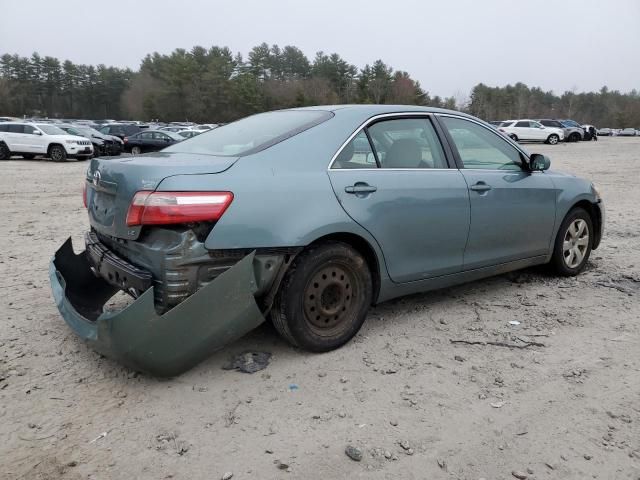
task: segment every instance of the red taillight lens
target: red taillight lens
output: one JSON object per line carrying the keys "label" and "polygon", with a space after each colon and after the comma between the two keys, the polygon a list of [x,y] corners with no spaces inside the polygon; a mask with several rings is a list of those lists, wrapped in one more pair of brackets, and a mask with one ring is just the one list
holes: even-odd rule
{"label": "red taillight lens", "polygon": [[85,181],[83,185],[83,204],[86,209],[88,207],[87,198],[87,182]]}
{"label": "red taillight lens", "polygon": [[158,192],[140,191],[135,194],[128,211],[126,220],[127,226],[146,225],[158,225],[179,224],[203,221],[211,221],[218,220],[233,200],[233,194],[229,192]]}
{"label": "red taillight lens", "polygon": [[123,141],[124,143],[128,143],[128,139],[125,135],[125,137],[123,137]]}

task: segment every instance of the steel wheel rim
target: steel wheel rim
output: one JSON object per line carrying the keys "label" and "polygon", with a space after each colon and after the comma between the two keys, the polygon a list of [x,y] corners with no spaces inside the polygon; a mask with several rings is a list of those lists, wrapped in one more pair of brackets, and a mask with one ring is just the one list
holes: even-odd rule
{"label": "steel wheel rim", "polygon": [[329,263],[319,268],[311,277],[304,290],[303,308],[306,321],[314,333],[323,336],[331,336],[340,331],[345,321],[353,317],[357,308],[354,298],[359,293],[355,273],[349,266],[339,263]]}
{"label": "steel wheel rim", "polygon": [[53,148],[51,152],[51,157],[54,161],[58,161],[62,159],[62,153],[60,149],[61,148]]}
{"label": "steel wheel rim", "polygon": [[575,219],[569,226],[565,234],[563,242],[563,256],[565,264],[570,268],[577,268],[583,261],[586,255],[589,243],[589,229],[586,221],[582,219]]}

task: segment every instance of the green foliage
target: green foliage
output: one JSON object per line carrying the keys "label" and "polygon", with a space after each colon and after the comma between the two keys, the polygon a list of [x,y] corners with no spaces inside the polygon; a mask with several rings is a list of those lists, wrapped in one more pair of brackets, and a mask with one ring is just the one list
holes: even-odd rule
{"label": "green foliage", "polygon": [[559,96],[550,91],[545,92],[537,87],[530,88],[522,83],[500,87],[489,87],[481,83],[473,88],[468,109],[470,113],[487,120],[502,120],[522,118],[570,118],[582,123],[594,124],[600,127],[623,128],[629,127],[640,128],[640,100],[635,90],[627,94],[623,94],[618,91],[611,91],[605,86],[598,92],[577,93],[568,90]]}
{"label": "green foliage", "polygon": [[311,62],[299,48],[289,45],[282,47],[263,43],[251,49],[246,59],[225,47],[177,49],[169,54],[152,53],[143,58],[138,72],[102,65],[80,65],[35,53],[29,58],[6,54],[0,56],[0,114],[13,116],[32,115],[71,118],[93,118],[183,120],[202,122],[227,122],[260,111],[320,104],[359,103],[415,104],[452,109],[462,109],[487,120],[530,117],[573,118],[583,122],[614,127],[640,126],[640,95],[635,90],[626,95],[603,87],[599,92],[585,93],[565,92],[561,96],[519,83],[502,87],[474,86],[468,101],[463,93],[448,98],[432,97],[405,71],[396,71],[380,59],[360,70],[336,53],[326,54],[320,50]]}

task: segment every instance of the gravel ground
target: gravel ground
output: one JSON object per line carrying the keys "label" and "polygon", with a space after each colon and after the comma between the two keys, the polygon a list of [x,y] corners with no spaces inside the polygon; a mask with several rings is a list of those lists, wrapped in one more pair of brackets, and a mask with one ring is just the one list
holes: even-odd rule
{"label": "gravel ground", "polygon": [[[542,269],[526,270],[441,291],[390,301],[372,310],[360,334],[341,350],[319,355],[297,351],[280,339],[270,325],[265,325],[178,378],[163,381],[134,373],[92,352],[70,332],[60,317],[50,294],[47,269],[50,256],[71,233],[77,246],[87,225],[80,194],[86,162],[6,161],[1,163],[0,192],[2,203],[0,250],[0,479],[129,479],[133,478],[218,479],[232,472],[234,479],[318,478],[491,479],[636,479],[640,478],[640,227],[638,222],[640,138],[603,138],[598,142],[526,148],[552,156],[552,167],[592,179],[601,187],[607,208],[606,236],[582,276],[569,279],[552,278]],[[231,356],[247,350],[272,352],[271,365],[255,375],[220,369]],[[515,342],[518,338],[543,344],[524,349],[450,343],[454,340]]]}

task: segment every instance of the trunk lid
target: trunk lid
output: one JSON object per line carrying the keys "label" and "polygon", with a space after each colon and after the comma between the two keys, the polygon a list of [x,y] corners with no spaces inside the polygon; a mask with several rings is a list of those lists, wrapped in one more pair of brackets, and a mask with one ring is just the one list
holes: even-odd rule
{"label": "trunk lid", "polygon": [[221,157],[197,154],[156,152],[152,154],[120,158],[97,158],[92,160],[86,174],[87,190],[87,205],[91,226],[100,233],[119,238],[136,240],[140,232],[140,227],[127,227],[126,217],[129,206],[135,193],[142,190],[154,191],[163,179],[174,175],[197,174],[213,174],[225,171],[237,161],[238,157]]}

